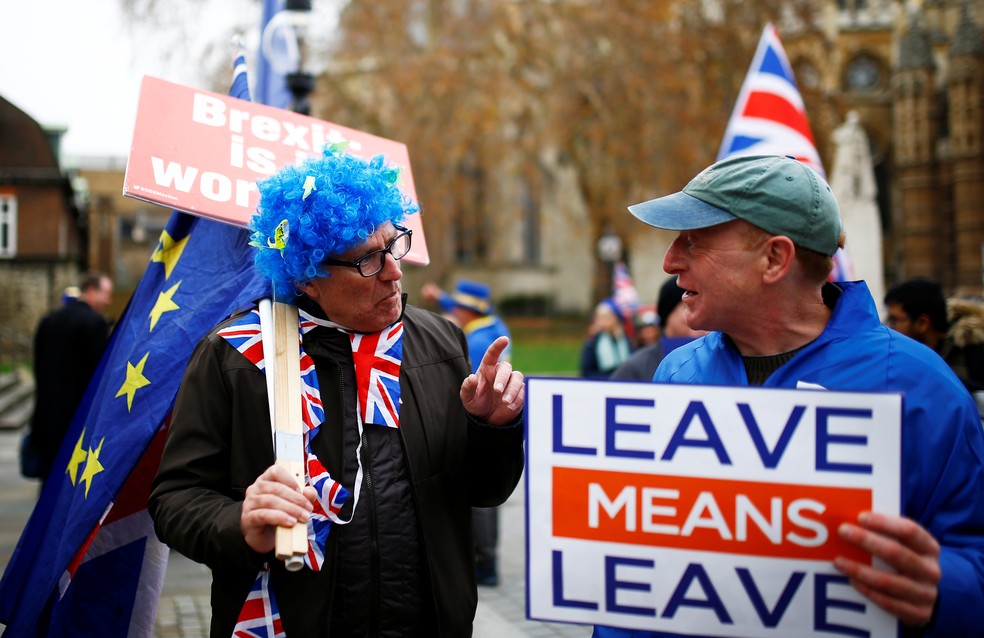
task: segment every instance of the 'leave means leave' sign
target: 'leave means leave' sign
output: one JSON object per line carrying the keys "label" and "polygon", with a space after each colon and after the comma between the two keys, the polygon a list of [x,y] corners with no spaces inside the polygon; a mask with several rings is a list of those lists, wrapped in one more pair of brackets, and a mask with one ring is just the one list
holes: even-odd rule
{"label": "'leave means leave' sign", "polygon": [[675,385],[531,378],[527,386],[527,603],[530,618],[668,632],[681,635],[745,637],[788,636],[896,636],[896,620],[855,591],[831,563],[837,555],[871,563],[871,557],[839,539],[836,528],[867,509],[897,516],[900,499],[901,395]]}

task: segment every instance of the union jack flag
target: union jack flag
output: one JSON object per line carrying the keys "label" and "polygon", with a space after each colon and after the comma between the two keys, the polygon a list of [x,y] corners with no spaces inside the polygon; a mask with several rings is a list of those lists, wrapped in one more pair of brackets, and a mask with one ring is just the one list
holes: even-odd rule
{"label": "union jack flag", "polygon": [[[815,143],[803,101],[798,89],[791,66],[774,25],[766,24],[728,123],[717,157],[717,161],[734,156],[763,155],[777,155],[790,156],[808,165],[826,180],[826,174]],[[842,248],[834,256],[834,270],[829,278],[833,281],[853,280],[854,274],[850,259]]]}
{"label": "union jack flag", "polygon": [[612,299],[614,304],[622,315],[623,327],[630,340],[634,339],[635,333],[634,317],[639,307],[639,296],[631,276],[625,263],[619,260],[613,267],[613,292]]}
{"label": "union jack flag", "polygon": [[[302,417],[307,431],[311,432],[310,438],[314,438],[317,429],[325,417],[320,395],[314,361],[304,350],[301,343],[300,352],[300,365],[302,400]],[[299,339],[317,326],[308,314],[299,309],[300,325]],[[312,481],[316,473],[311,473]]]}
{"label": "union jack flag", "polygon": [[722,141],[717,160],[743,155],[789,155],[805,163],[825,177],[825,173],[815,144],[803,101],[794,78],[793,72],[775,27],[769,23],[764,29],[750,67],[742,86]]}
{"label": "union jack flag", "polygon": [[827,279],[833,282],[854,280],[858,275],[847,251],[839,248],[833,257],[834,267]]}
{"label": "union jack flag", "polygon": [[227,341],[244,356],[261,370],[265,369],[262,341],[260,327],[259,313],[255,310],[246,314],[240,319],[219,331],[218,335]]}
{"label": "union jack flag", "polygon": [[269,586],[269,571],[262,571],[248,595],[233,634],[234,638],[280,638],[285,637],[276,600]]}
{"label": "union jack flag", "polygon": [[[307,568],[319,572],[324,562],[325,547],[332,522],[346,523],[337,515],[350,494],[339,482],[334,480],[311,448],[311,443],[319,433],[325,416],[313,359],[304,351],[302,335],[318,326],[309,315],[299,310],[300,317],[298,335],[299,342],[302,414],[304,425],[305,481],[317,491],[318,497],[307,526],[308,550],[303,560]],[[240,613],[234,632],[235,637],[274,637],[283,635],[274,594],[269,587],[269,572],[264,569],[258,575],[253,587]],[[217,332],[260,370],[265,370],[259,310],[255,308]]]}
{"label": "union jack flag", "polygon": [[[309,568],[318,571],[323,561],[323,546],[332,520],[337,520],[338,512],[348,496],[348,491],[339,483],[331,478],[327,470],[311,449],[311,442],[318,434],[325,417],[314,361],[303,349],[302,335],[318,326],[309,315],[299,309],[300,323],[298,337],[299,341],[302,417],[305,428],[305,452],[306,478],[319,494],[319,499],[309,523],[308,535],[309,541],[320,541],[320,546],[309,549]],[[265,370],[259,310],[255,308],[217,332],[260,370]]]}
{"label": "union jack flag", "polygon": [[402,346],[403,326],[401,321],[380,332],[372,334],[351,334],[353,357],[358,390],[358,412],[363,423],[371,423],[395,428],[399,427],[400,392],[399,376],[402,358]]}
{"label": "union jack flag", "polygon": [[307,471],[311,484],[319,494],[308,523],[308,551],[304,558],[305,565],[314,571],[319,571],[324,561],[324,551],[332,522],[347,523],[339,518],[339,513],[350,493],[338,482],[334,480],[316,456],[310,455],[306,460]]}

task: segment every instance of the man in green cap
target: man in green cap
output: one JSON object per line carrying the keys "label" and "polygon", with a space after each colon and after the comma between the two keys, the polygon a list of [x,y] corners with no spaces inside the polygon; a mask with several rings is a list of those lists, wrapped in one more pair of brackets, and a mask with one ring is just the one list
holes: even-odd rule
{"label": "man in green cap", "polygon": [[[654,382],[902,393],[901,517],[868,511],[836,528],[840,538],[886,564],[836,557],[833,565],[858,592],[899,619],[904,636],[979,636],[984,595],[984,438],[974,402],[959,380],[933,351],[881,325],[874,301],[863,282],[828,283],[834,253],[844,242],[838,205],[824,179],[795,159],[773,156],[748,156],[722,160],[697,175],[681,192],[628,207],[635,216],[652,227],[680,231],[664,256],[664,271],[679,278],[689,327],[712,332],[672,352],[658,367]],[[594,636],[645,637],[653,634],[597,626]]]}

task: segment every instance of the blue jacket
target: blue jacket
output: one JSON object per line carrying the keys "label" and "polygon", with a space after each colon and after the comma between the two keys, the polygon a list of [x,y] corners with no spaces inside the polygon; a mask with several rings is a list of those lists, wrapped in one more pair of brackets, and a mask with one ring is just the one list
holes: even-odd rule
{"label": "blue jacket", "polygon": [[[510,337],[509,332],[504,322],[496,315],[486,315],[470,322],[462,328],[466,337],[473,374],[476,372],[487,349],[498,337],[503,336]],[[511,344],[503,353],[499,360],[508,361],[511,353]]]}
{"label": "blue jacket", "polygon": [[[901,635],[934,637],[980,635],[984,605],[984,436],[974,400],[942,359],[932,350],[882,325],[866,285],[862,282],[838,283],[843,290],[823,333],[768,378],[763,387],[794,388],[801,381],[840,391],[903,392],[901,512],[927,529],[941,545],[940,565],[942,574],[934,622],[922,631],[905,630]],[[715,331],[674,351],[663,360],[655,375],[654,382],[735,386],[748,386],[742,357],[727,336]],[[666,634],[596,627],[594,637],[647,638]]]}

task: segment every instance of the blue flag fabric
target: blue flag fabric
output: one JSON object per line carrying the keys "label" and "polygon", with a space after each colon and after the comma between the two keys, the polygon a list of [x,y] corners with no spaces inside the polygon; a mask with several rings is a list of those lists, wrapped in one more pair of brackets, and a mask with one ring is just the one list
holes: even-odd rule
{"label": "blue flag fabric", "polygon": [[241,46],[239,46],[234,62],[233,79],[229,93],[230,96],[248,101],[251,99],[249,89],[247,67],[244,53]]}
{"label": "blue flag fabric", "polygon": [[[255,91],[256,101],[263,104],[280,108],[287,108],[291,101],[292,97],[286,83],[285,76],[275,71],[268,60],[266,53],[261,45],[257,53],[256,78]],[[284,0],[264,0],[261,30],[261,43],[264,39],[264,33],[273,17],[284,8]],[[270,43],[271,47],[275,48],[282,44],[275,38],[266,38]]]}
{"label": "blue flag fabric", "polygon": [[[52,472],[0,582],[0,618],[10,636],[63,635],[84,636],[151,636],[167,555],[155,536],[145,507],[163,443],[164,423],[171,410],[188,358],[199,340],[225,317],[268,294],[270,284],[255,273],[246,230],[175,211],[150,258],[150,262],[109,342],[106,352],[69,429],[54,467],[65,470]],[[231,92],[234,96],[249,100],[245,60],[237,56]]]}

